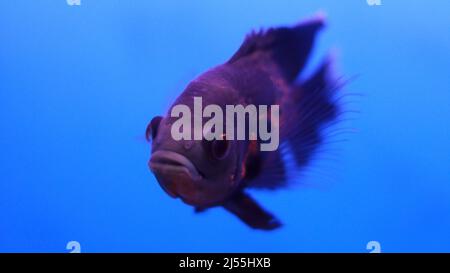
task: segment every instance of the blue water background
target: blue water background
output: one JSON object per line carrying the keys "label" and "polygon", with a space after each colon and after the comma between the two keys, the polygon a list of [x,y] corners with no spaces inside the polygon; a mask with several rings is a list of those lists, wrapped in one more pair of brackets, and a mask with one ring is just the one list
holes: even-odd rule
{"label": "blue water background", "polygon": [[[81,0],[81,6],[68,6],[65,0],[2,0],[0,4],[0,251],[29,252],[66,252],[67,241],[79,241],[83,252],[227,252],[263,251],[267,252],[366,252],[366,243],[373,240],[380,242],[383,252],[450,251],[450,1],[382,1],[382,6],[369,6],[364,0],[352,1],[157,1]],[[192,78],[211,67],[226,61],[237,48],[248,30],[294,23],[319,11],[327,14],[328,26],[321,34],[306,73],[311,72],[330,49],[338,58],[337,70],[349,77],[357,76],[347,87],[347,92],[365,94],[351,104],[360,114],[346,124],[356,132],[346,136],[348,142],[334,144],[331,152],[316,162],[300,181],[308,186],[274,192],[252,192],[253,196],[284,221],[284,228],[270,233],[251,230],[222,209],[212,209],[201,215],[194,214],[192,208],[168,197],[160,188],[146,166],[150,150],[143,138],[145,128],[151,117],[165,112],[172,101]]]}

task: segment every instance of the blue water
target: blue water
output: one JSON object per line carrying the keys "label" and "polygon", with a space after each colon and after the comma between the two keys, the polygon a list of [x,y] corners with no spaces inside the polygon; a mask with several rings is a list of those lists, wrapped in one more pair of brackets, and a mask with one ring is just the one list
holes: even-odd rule
{"label": "blue water", "polygon": [[[70,241],[79,241],[82,252],[165,252],[198,251],[331,252],[368,252],[365,245],[371,240],[379,241],[382,252],[450,251],[450,22],[448,1],[382,1],[382,6],[370,6],[364,1],[153,1],[81,0],[81,6],[68,6],[65,0],[17,1],[0,2],[0,252],[68,252],[65,245]],[[338,70],[350,77],[357,76],[346,88],[348,92],[365,94],[352,104],[361,113],[347,123],[356,132],[348,135],[348,142],[335,144],[329,159],[318,160],[302,179],[308,186],[273,192],[252,192],[253,196],[284,221],[284,228],[270,233],[250,229],[220,208],[196,216],[191,208],[169,197],[160,189],[147,166],[150,151],[142,136],[149,119],[163,112],[189,80],[210,67],[225,61],[237,48],[248,31],[255,28],[294,23],[321,10],[327,14],[329,25],[321,34],[309,72],[331,48],[338,55]]]}

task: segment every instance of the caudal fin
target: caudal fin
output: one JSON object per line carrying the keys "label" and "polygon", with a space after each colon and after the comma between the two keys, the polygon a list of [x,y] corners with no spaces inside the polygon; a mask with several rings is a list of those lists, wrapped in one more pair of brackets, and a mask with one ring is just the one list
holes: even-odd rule
{"label": "caudal fin", "polygon": [[323,131],[326,125],[334,121],[339,116],[340,110],[336,98],[335,93],[342,87],[342,83],[335,77],[332,71],[332,60],[329,56],[314,74],[310,78],[303,82],[294,86],[291,95],[291,107],[294,109],[289,109],[290,115],[283,125],[284,129],[285,137],[289,143],[296,161],[299,166],[305,166],[310,160],[312,156],[324,139]]}
{"label": "caudal fin", "polygon": [[289,179],[288,171],[299,169],[308,165],[313,157],[317,153],[319,146],[323,143],[326,136],[324,132],[340,115],[341,111],[336,97],[336,93],[344,84],[332,75],[334,75],[331,68],[332,64],[331,58],[328,58],[310,78],[298,84],[293,84],[288,102],[284,106],[280,122],[280,137],[282,142],[278,151],[264,154],[264,159],[261,167],[262,173],[247,184],[251,187],[256,188],[275,189],[284,187],[288,185]]}

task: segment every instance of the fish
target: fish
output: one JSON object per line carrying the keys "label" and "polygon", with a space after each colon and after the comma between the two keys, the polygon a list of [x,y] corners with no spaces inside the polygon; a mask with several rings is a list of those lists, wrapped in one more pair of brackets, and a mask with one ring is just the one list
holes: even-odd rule
{"label": "fish", "polygon": [[[317,16],[290,26],[273,27],[250,32],[235,53],[226,62],[208,70],[191,81],[177,98],[166,114],[152,118],[146,129],[146,138],[151,144],[151,154],[148,165],[162,189],[171,197],[180,199],[199,213],[211,208],[221,207],[233,214],[251,228],[262,230],[274,230],[284,225],[277,217],[257,202],[248,191],[261,189],[272,190],[282,189],[295,182],[286,174],[291,165],[300,170],[310,164],[313,156],[324,141],[323,131],[327,124],[334,122],[340,114],[340,108],[334,94],[342,87],[332,68],[335,59],[326,56],[316,69],[307,79],[302,75],[315,44],[316,36],[325,25],[325,17]],[[269,125],[279,129],[279,140],[282,145],[286,144],[292,156],[293,165],[286,161],[283,148],[270,151],[262,151],[261,146],[264,142],[261,138],[238,140],[226,135],[221,139],[208,140],[204,139],[174,139],[171,129],[178,118],[170,114],[176,105],[184,105],[193,110],[195,97],[200,97],[205,105],[217,105],[224,109],[226,105],[279,105],[279,115],[275,123],[271,115],[266,116]],[[206,121],[202,118],[200,122],[204,125]]]}

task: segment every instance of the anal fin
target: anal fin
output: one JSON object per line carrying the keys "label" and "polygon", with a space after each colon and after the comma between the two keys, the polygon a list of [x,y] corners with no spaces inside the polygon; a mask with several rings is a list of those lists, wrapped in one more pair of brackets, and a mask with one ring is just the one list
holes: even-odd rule
{"label": "anal fin", "polygon": [[282,225],[277,218],[269,212],[260,206],[252,197],[242,191],[237,193],[229,200],[223,205],[224,208],[235,215],[239,218],[245,223],[249,226],[255,229],[272,230],[280,227]]}

